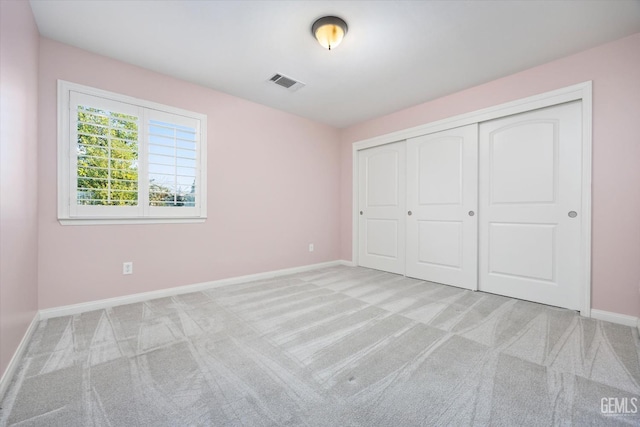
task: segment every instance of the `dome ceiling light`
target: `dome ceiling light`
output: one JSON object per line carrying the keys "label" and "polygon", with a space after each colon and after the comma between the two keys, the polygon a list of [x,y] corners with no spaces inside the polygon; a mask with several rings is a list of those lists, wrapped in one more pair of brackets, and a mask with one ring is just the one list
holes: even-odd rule
{"label": "dome ceiling light", "polygon": [[329,50],[333,49],[339,45],[346,34],[348,30],[346,22],[341,18],[333,16],[325,16],[315,21],[312,26],[312,33],[320,44],[320,45]]}

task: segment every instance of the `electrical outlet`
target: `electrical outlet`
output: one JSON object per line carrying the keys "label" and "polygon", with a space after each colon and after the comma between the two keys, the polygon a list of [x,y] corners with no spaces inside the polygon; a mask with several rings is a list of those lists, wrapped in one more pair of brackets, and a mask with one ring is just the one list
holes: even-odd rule
{"label": "electrical outlet", "polygon": [[129,275],[133,274],[133,263],[131,262],[124,262],[123,265],[123,269],[122,274],[125,275]]}
{"label": "electrical outlet", "polygon": [[310,243],[308,248],[309,252],[313,252],[314,250],[314,244],[312,243]]}

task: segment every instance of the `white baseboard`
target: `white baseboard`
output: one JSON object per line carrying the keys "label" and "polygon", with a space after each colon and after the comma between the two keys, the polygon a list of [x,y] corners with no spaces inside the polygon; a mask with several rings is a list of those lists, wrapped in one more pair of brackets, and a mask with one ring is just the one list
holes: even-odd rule
{"label": "white baseboard", "polygon": [[345,260],[340,260],[337,262],[341,265],[350,267],[354,267],[357,265],[354,262]]}
{"label": "white baseboard", "polygon": [[342,265],[347,261],[337,261],[327,262],[248,275],[194,284],[123,296],[52,308],[40,310],[40,320],[76,314],[154,299],[159,298],[206,290],[229,285],[273,278],[286,275],[309,271],[321,268]]}
{"label": "white baseboard", "polygon": [[1,378],[0,379],[0,401],[1,401],[10,384],[26,350],[28,345],[40,319],[38,311],[34,317],[27,329],[22,339]]}
{"label": "white baseboard", "polygon": [[623,325],[627,326],[636,327],[640,329],[640,320],[638,317],[627,315],[610,312],[596,309],[591,309],[591,317],[598,320],[601,320]]}

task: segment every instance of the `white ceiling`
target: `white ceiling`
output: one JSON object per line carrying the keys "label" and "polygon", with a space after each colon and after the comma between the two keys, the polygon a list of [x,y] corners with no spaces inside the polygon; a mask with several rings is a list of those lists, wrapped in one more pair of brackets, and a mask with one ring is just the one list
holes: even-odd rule
{"label": "white ceiling", "polygon": [[[338,127],[344,127],[427,101],[571,54],[640,31],[640,0],[449,1],[126,1],[30,0],[40,33],[46,37],[253,101]],[[333,51],[324,50],[313,38],[310,29],[315,19],[325,15],[337,15],[348,21],[349,31],[342,44]],[[266,81],[275,73],[281,73],[305,83],[305,87],[294,93]]]}

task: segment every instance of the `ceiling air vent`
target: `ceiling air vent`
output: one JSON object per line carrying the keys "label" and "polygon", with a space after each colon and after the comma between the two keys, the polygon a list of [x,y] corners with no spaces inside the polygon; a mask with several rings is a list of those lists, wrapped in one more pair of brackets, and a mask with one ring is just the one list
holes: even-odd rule
{"label": "ceiling air vent", "polygon": [[297,90],[305,86],[305,84],[288,77],[281,74],[275,74],[268,80],[274,83],[287,89],[292,92]]}

